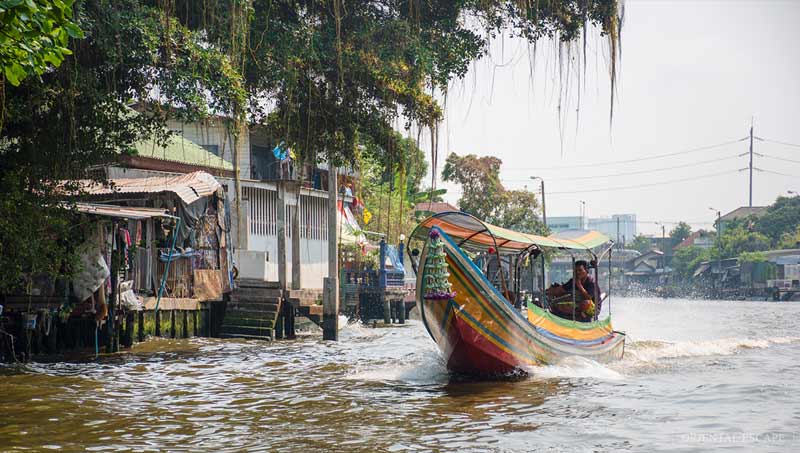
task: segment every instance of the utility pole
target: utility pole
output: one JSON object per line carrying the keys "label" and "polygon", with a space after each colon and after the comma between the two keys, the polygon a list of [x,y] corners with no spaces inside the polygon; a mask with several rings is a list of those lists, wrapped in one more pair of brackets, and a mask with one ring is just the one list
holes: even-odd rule
{"label": "utility pole", "polygon": [[662,268],[665,268],[666,266],[667,250],[665,238],[665,224],[661,222],[656,222],[656,225],[660,226],[662,230],[662,239],[660,247],[662,252]]}
{"label": "utility pole", "polygon": [[[722,238],[722,233],[721,212],[712,207],[708,208],[717,213],[717,225],[716,223],[717,235],[718,255],[717,262],[717,271],[721,272]],[[714,292],[717,298],[720,298],[719,294],[721,289],[721,287],[719,291],[717,288],[716,279],[712,271],[712,281]]]}
{"label": "utility pole", "polygon": [[617,247],[621,246],[620,241],[620,219],[619,215],[616,219],[616,231],[617,229],[616,239]]}
{"label": "utility pole", "polygon": [[753,120],[751,116],[751,124],[749,136],[749,207],[753,207]]}
{"label": "utility pole", "polygon": [[329,162],[328,181],[329,208],[328,213],[328,261],[329,267],[328,276],[324,281],[323,316],[323,340],[338,341],[338,240],[337,236],[338,218],[338,203],[337,170],[335,166]]}
{"label": "utility pole", "polygon": [[546,207],[545,186],[543,178],[536,176],[530,176],[530,179],[534,180],[539,179],[541,183],[541,190],[542,212],[542,217],[544,225],[547,226]]}

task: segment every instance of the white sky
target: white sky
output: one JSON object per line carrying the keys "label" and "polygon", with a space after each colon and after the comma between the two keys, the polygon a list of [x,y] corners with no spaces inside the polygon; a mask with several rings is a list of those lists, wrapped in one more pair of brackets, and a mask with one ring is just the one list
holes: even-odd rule
{"label": "white sky", "polygon": [[[545,177],[548,216],[579,215],[580,200],[585,200],[589,218],[621,213],[637,213],[640,233],[661,233],[655,222],[689,221],[695,228],[709,227],[715,216],[709,206],[726,212],[748,203],[748,176],[746,171],[678,183],[633,189],[570,194],[557,192],[649,184],[733,171],[747,166],[747,157],[732,157],[749,149],[747,142],[665,158],[600,166],[584,165],[647,157],[735,140],[747,136],[752,115],[756,136],[800,145],[800,1],[661,1],[627,1],[622,36],[622,56],[613,126],[609,127],[609,82],[606,63],[607,45],[597,36],[589,38],[587,80],[578,105],[576,69],[572,69],[571,94],[562,109],[568,112],[562,141],[559,137],[558,108],[559,88],[554,45],[541,43],[532,77],[526,43],[509,39],[499,40],[493,47],[492,56],[475,64],[466,79],[452,84],[440,133],[439,159],[442,164],[450,150],[459,154],[495,155],[503,160],[501,175],[507,188],[539,188],[527,180],[531,174]],[[754,151],[799,162],[795,163],[755,156],[755,166],[794,177],[754,171],[754,205],[766,205],[788,190],[800,191],[800,148],[756,141]],[[680,165],[684,168],[619,177],[571,180],[567,178],[644,171]],[[460,194],[451,185],[447,200],[454,203]],[[549,167],[581,164],[582,168],[553,170]],[[576,107],[581,109],[576,129]]]}

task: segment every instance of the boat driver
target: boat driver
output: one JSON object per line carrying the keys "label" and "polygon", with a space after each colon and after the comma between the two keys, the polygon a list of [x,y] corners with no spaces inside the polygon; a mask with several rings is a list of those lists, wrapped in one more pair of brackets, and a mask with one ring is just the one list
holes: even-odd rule
{"label": "boat driver", "polygon": [[599,288],[589,274],[588,263],[583,260],[579,260],[575,262],[574,272],[576,297],[574,307],[572,302],[573,278],[561,285],[555,284],[545,291],[551,303],[551,311],[562,318],[573,319],[573,313],[576,321],[591,322],[601,307],[597,304]]}

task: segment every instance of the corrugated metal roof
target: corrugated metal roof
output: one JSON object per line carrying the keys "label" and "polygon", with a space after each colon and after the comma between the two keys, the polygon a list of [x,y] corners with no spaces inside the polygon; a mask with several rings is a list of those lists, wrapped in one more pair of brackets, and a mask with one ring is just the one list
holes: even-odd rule
{"label": "corrugated metal roof", "polygon": [[110,180],[112,186],[105,186],[95,183],[86,183],[83,188],[88,195],[95,195],[130,193],[155,193],[170,192],[175,194],[183,200],[187,205],[199,199],[211,195],[221,188],[220,183],[211,175],[202,171],[198,171],[189,174],[173,176],[157,176],[142,178],[119,178]]}
{"label": "corrugated metal roof", "polygon": [[216,155],[197,144],[180,136],[173,136],[169,138],[166,146],[160,146],[154,139],[144,140],[137,143],[134,146],[138,156],[193,165],[202,166],[216,169],[233,170],[233,164]]}
{"label": "corrugated metal roof", "polygon": [[123,218],[136,220],[141,219],[145,219],[153,217],[159,217],[168,215],[167,211],[163,209],[140,207],[130,207],[89,203],[77,203],[77,210],[81,212],[91,214],[109,217]]}

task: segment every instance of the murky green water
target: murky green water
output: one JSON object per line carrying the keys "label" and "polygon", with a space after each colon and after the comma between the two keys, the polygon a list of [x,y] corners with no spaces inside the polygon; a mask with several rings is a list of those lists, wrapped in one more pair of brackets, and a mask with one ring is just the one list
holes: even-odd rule
{"label": "murky green water", "polygon": [[624,361],[606,366],[580,359],[532,370],[528,378],[502,382],[467,382],[449,377],[421,324],[382,329],[352,326],[342,329],[340,343],[324,343],[317,332],[293,342],[266,343],[208,339],[147,341],[130,352],[81,363],[38,363],[0,368],[0,450],[131,451],[595,451],[618,450],[653,451],[799,451],[800,446],[800,303],[706,302],[624,299],[613,303],[615,327],[630,334]]}

